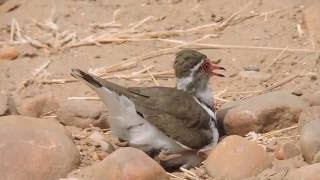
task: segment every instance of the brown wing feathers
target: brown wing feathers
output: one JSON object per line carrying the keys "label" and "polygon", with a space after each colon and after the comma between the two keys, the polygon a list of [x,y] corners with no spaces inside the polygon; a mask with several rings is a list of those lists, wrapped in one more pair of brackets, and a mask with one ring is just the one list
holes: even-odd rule
{"label": "brown wing feathers", "polygon": [[[137,113],[143,117],[170,137],[192,148],[199,148],[209,143],[212,137],[208,131],[209,125],[208,125],[210,117],[194,100],[192,97],[185,92],[173,88],[163,87],[150,87],[128,88],[122,87],[109,81],[104,80],[96,76],[84,72],[78,69],[73,69],[71,75],[76,78],[84,80],[93,90],[104,87],[120,95],[127,96],[132,101],[133,101],[136,107]],[[191,112],[190,109],[194,109]]]}

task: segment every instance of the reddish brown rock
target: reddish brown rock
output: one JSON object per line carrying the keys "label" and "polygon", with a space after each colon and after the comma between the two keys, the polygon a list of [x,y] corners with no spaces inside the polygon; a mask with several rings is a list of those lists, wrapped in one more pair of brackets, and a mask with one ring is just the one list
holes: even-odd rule
{"label": "reddish brown rock", "polygon": [[0,118],[0,160],[2,164],[0,168],[1,179],[11,179],[54,180],[64,177],[72,170],[78,166],[80,162],[80,156],[78,151],[70,138],[65,133],[65,128],[55,121],[47,119],[40,119],[22,116],[4,116]]}
{"label": "reddish brown rock", "polygon": [[12,47],[3,47],[5,48],[1,48],[0,51],[0,60],[13,60],[17,58],[18,56],[18,52],[16,48]]}
{"label": "reddish brown rock", "polygon": [[234,136],[229,136],[222,140],[210,153],[208,158],[205,162],[205,167],[209,175],[213,177],[217,177],[229,179],[244,179],[249,177],[254,176],[261,172],[265,169],[271,166],[271,159],[262,147],[253,142],[249,141],[244,138],[239,136],[233,135]]}
{"label": "reddish brown rock", "polygon": [[49,115],[51,113],[56,111],[59,107],[59,103],[58,98],[54,96],[51,94],[39,94],[41,95],[37,95],[29,97],[24,97],[17,95],[15,99],[16,108],[19,114],[22,115],[33,117],[41,117],[45,115]]}
{"label": "reddish brown rock", "polygon": [[102,161],[93,165],[80,170],[77,174],[73,175],[71,173],[70,177],[79,178],[83,180],[117,180],[121,179],[126,180],[168,180],[169,178],[165,171],[163,170],[161,166],[148,156],[142,151],[131,147],[121,148],[117,150],[108,156]]}
{"label": "reddish brown rock", "polygon": [[320,151],[320,119],[318,120],[316,120],[310,121],[304,125],[301,131],[300,138],[300,144],[301,152],[306,162],[311,163],[320,163],[319,153]]}
{"label": "reddish brown rock", "polygon": [[284,143],[278,146],[278,147],[275,152],[275,156],[278,160],[282,160],[292,158],[299,155],[300,153],[299,149],[298,148],[294,143],[290,142],[285,142],[287,143]]}
{"label": "reddish brown rock", "polygon": [[244,135],[251,131],[258,132],[267,132],[272,130],[284,128],[289,126],[298,122],[299,115],[304,108],[309,105],[299,97],[280,91],[265,94],[244,100],[239,102],[235,102],[227,103],[218,111],[218,115],[219,121],[223,121],[224,127],[227,134]]}
{"label": "reddish brown rock", "polygon": [[286,177],[285,180],[319,180],[320,178],[320,163],[318,163],[316,164],[304,166],[300,168],[290,171]]}
{"label": "reddish brown rock", "polygon": [[301,129],[307,122],[315,120],[320,120],[320,106],[314,106],[306,108],[305,108],[300,115],[299,120],[299,128]]}
{"label": "reddish brown rock", "polygon": [[73,101],[68,101],[64,102],[58,110],[57,112],[58,120],[63,124],[69,126],[73,126],[77,127],[84,128],[90,127],[90,125],[96,126],[102,128],[108,128],[107,117],[105,109],[106,109],[104,105],[100,102],[87,101],[79,100],[71,100]]}

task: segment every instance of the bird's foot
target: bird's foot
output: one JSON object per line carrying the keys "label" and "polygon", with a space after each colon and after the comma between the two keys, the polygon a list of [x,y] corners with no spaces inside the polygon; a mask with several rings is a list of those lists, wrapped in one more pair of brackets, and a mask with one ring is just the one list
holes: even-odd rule
{"label": "bird's foot", "polygon": [[161,152],[158,157],[160,161],[160,163],[163,167],[164,169],[168,171],[172,171],[177,169],[181,167],[185,169],[189,169],[193,167],[199,166],[204,159],[197,154],[197,152],[192,151],[188,151],[180,154],[169,154],[163,153]]}
{"label": "bird's foot", "polygon": [[118,139],[118,140],[114,142],[114,144],[120,147],[126,147],[130,144],[129,143],[128,141],[123,141],[125,140]]}

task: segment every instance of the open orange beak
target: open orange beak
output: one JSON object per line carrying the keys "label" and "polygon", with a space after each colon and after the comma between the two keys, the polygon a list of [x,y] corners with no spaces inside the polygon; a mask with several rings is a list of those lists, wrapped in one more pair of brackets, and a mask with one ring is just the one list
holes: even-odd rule
{"label": "open orange beak", "polygon": [[226,77],[222,74],[214,72],[216,70],[227,70],[225,68],[220,66],[216,64],[210,63],[210,71],[213,76]]}

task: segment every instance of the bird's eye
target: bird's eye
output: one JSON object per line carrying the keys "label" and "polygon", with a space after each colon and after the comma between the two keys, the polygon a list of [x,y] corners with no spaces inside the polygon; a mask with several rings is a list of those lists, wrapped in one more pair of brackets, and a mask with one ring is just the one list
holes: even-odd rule
{"label": "bird's eye", "polygon": [[204,60],[204,62],[202,64],[202,69],[207,72],[208,70],[209,72],[210,64],[208,60]]}

